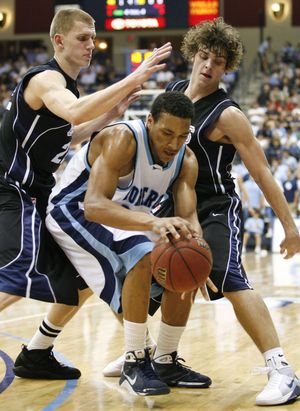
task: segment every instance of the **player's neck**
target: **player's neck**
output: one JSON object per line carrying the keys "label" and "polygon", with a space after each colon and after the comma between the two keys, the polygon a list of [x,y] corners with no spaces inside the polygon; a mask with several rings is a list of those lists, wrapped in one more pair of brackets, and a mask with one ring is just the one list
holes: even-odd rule
{"label": "player's neck", "polygon": [[212,86],[203,86],[199,84],[195,84],[195,86],[191,81],[185,92],[186,95],[194,102],[211,94],[215,92],[219,88],[219,84],[215,84],[212,88]]}
{"label": "player's neck", "polygon": [[79,74],[80,70],[80,68],[75,67],[68,63],[68,61],[55,54],[54,57],[60,68],[70,77],[75,80],[76,80]]}

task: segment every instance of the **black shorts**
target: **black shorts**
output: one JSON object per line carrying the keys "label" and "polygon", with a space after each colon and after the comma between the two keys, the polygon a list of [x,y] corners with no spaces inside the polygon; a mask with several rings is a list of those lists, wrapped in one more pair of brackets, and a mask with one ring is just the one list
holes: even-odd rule
{"label": "black shorts", "polygon": [[78,289],[87,287],[78,276],[76,271],[63,252],[55,242],[45,226],[37,211],[34,200],[17,187],[9,184],[0,178],[0,291],[14,295],[26,297],[48,302],[55,302],[73,305],[78,305]]}
{"label": "black shorts", "polygon": [[[236,291],[246,289],[253,289],[249,283],[241,261],[243,230],[242,212],[241,201],[235,192],[228,194],[212,196],[206,199],[198,200],[197,213],[203,232],[203,236],[210,246],[213,256],[213,265],[210,278],[218,288],[219,292],[215,293],[208,288],[209,295],[212,301],[223,297],[224,292]],[[171,199],[168,199],[157,212],[156,215],[160,217],[174,215]]]}

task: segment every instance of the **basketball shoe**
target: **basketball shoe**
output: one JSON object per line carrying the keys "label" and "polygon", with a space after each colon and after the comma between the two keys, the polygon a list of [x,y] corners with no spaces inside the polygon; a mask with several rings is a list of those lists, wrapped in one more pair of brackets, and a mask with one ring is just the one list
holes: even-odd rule
{"label": "basketball shoe", "polygon": [[180,361],[185,361],[181,358],[179,358],[176,351],[169,354],[162,355],[152,360],[152,365],[155,371],[160,378],[169,386],[175,387],[200,388],[206,388],[210,386],[212,382],[210,378],[195,371],[179,362]]}
{"label": "basketball shoe", "polygon": [[16,376],[24,378],[58,380],[63,379],[78,379],[81,375],[80,370],[65,365],[57,361],[52,351],[53,345],[46,349],[40,349],[28,350],[24,344],[22,350],[18,356],[14,364],[13,371]]}
{"label": "basketball shoe", "polygon": [[161,381],[151,366],[151,362],[148,349],[142,350],[130,351],[125,354],[125,360],[119,383],[120,386],[127,389],[137,395],[145,396],[150,395],[155,395],[168,394],[170,390],[167,384]]}
{"label": "basketball shoe", "polygon": [[256,405],[273,405],[282,404],[294,401],[300,394],[300,381],[289,366],[288,366],[277,369],[269,367],[262,368],[260,373],[268,373],[268,382],[266,386],[260,394],[256,398]]}
{"label": "basketball shoe", "polygon": [[[102,372],[105,377],[119,377],[121,376],[122,368],[124,364],[125,360],[125,354],[123,354],[115,360],[111,362],[104,368]],[[155,351],[156,349],[156,345],[152,345],[148,347],[150,357],[152,360]]]}

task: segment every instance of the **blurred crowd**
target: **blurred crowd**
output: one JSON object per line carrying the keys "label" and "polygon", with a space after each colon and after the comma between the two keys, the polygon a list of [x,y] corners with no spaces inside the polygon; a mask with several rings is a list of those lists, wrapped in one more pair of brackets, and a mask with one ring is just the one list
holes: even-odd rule
{"label": "blurred crowd", "polygon": [[[300,168],[299,164],[300,154],[300,43],[294,47],[289,41],[278,51],[272,51],[272,38],[268,37],[258,49],[260,77],[260,89],[256,99],[246,113],[251,123],[254,133],[264,150],[272,172],[284,194],[294,217],[299,217],[300,211],[299,193],[300,189]],[[274,215],[258,186],[252,181],[243,165],[236,158],[236,163],[233,168],[242,183],[242,195],[245,213],[245,227],[246,235],[245,240],[249,240],[247,232],[251,232],[253,241],[252,245],[258,254],[269,248]],[[245,252],[247,248],[247,241],[245,241]],[[247,223],[248,218],[252,220]]]}
{"label": "blurred crowd", "polygon": [[[18,82],[29,68],[36,65],[46,63],[52,56],[45,46],[33,47],[21,47],[18,52],[13,46],[8,52],[6,59],[0,62],[0,123],[4,111],[11,94]],[[106,87],[126,76],[129,73],[117,71],[112,60],[107,54],[100,51],[94,51],[92,64],[87,68],[82,70],[78,79],[78,87],[81,95],[88,94]],[[155,74],[148,82],[144,84],[144,87],[150,89],[163,89],[171,80],[183,79],[187,78],[189,70],[189,66],[178,52],[173,52],[167,63],[166,68]],[[237,73],[228,73],[224,78],[224,87],[228,90],[233,90],[235,84],[237,79]]]}
{"label": "blurred crowd", "polygon": [[[260,77],[259,92],[256,99],[246,112],[247,116],[251,123],[254,133],[264,150],[271,169],[289,204],[292,214],[297,218],[300,214],[300,168],[299,164],[300,154],[300,44],[294,46],[288,41],[280,51],[272,51],[272,37],[267,37],[258,50],[258,57]],[[237,157],[233,166],[233,173],[236,177],[237,186],[243,201],[245,212],[245,251],[252,249],[258,254],[266,252],[270,249],[270,239],[272,235],[272,226],[274,215],[258,187],[249,176],[246,169]],[[23,46],[17,54],[14,49],[4,61],[0,61],[0,123],[7,103],[14,88],[25,72],[32,66],[46,62],[51,56],[45,46],[28,48]],[[82,71],[78,79],[78,85],[81,95],[90,93],[110,85],[124,77],[127,73],[117,71],[111,59],[107,55],[96,51],[91,65]],[[189,65],[178,52],[173,52],[164,70],[157,73],[143,86],[147,89],[163,89],[171,81],[189,78]],[[226,89],[229,94],[233,92],[238,80],[238,72],[225,74],[221,86]],[[144,108],[142,100],[135,103],[135,108]]]}

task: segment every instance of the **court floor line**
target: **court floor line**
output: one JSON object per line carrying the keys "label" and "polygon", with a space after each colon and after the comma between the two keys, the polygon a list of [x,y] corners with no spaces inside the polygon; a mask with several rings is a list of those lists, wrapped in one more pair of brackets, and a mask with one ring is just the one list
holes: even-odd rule
{"label": "court floor line", "polygon": [[[0,320],[0,325],[3,324],[7,324],[17,322],[21,320],[21,321],[35,318],[44,317],[47,315],[47,312],[43,312],[41,313],[24,316],[21,316],[17,317],[7,320]],[[81,309],[88,308],[98,305],[99,305],[99,302],[95,303],[92,303],[83,305],[81,308]]]}
{"label": "court floor line", "polygon": [[[78,380],[66,380],[65,384],[61,390],[56,397],[40,411],[53,411],[57,409],[61,405],[70,397],[76,388],[78,384]],[[6,361],[6,375],[14,374],[12,372],[13,361],[8,356],[5,352],[1,351],[1,357],[7,359],[8,357],[11,361]],[[66,358],[62,354],[55,351],[55,353],[59,361],[61,361],[70,366],[73,367],[75,366]],[[13,335],[14,334],[4,333],[0,332],[0,335],[6,336],[16,340],[24,342],[28,342],[29,341],[19,336]],[[7,380],[4,385],[2,392],[9,387],[10,384],[7,384]]]}

